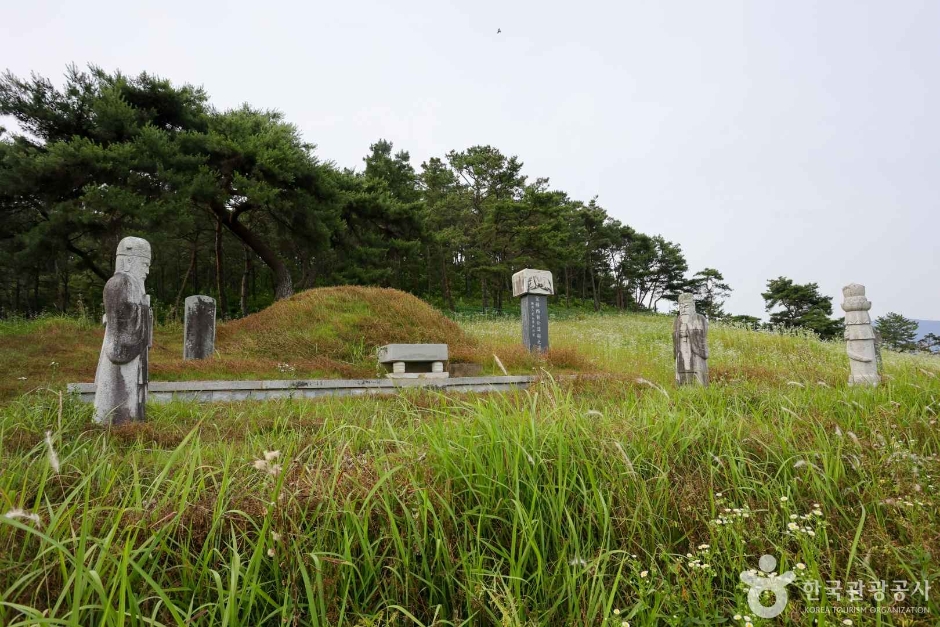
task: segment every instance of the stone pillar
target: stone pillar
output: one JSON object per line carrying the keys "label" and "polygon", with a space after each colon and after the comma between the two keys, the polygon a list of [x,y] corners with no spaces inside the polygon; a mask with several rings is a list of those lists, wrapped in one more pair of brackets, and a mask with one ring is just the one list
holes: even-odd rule
{"label": "stone pillar", "polygon": [[522,337],[524,346],[529,350],[535,352],[544,352],[549,348],[547,295],[553,295],[552,273],[544,270],[524,269],[512,275],[513,297],[521,297],[522,329]]}
{"label": "stone pillar", "polygon": [[207,359],[213,356],[216,326],[216,302],[213,298],[203,295],[196,295],[185,298],[183,360]]}
{"label": "stone pillar", "polygon": [[115,424],[144,420],[149,382],[148,356],[152,340],[153,316],[149,296],[146,292],[145,281],[149,273],[151,258],[151,247],[147,241],[136,237],[126,237],[119,242],[116,257],[114,274],[104,287],[105,333],[95,377],[95,422],[102,424]]}
{"label": "stone pillar", "polygon": [[849,386],[860,385],[877,386],[880,381],[875,335],[869,313],[871,302],[865,297],[865,286],[857,284],[851,284],[843,288],[844,299],[841,307],[846,312],[845,321],[845,330],[846,350],[849,357],[851,372],[848,381]]}
{"label": "stone pillar", "polygon": [[678,298],[678,314],[674,323],[673,335],[676,376],[677,385],[708,385],[708,371],[707,360],[709,355],[707,342],[708,322],[706,317],[696,312],[693,295],[689,293],[681,293]]}

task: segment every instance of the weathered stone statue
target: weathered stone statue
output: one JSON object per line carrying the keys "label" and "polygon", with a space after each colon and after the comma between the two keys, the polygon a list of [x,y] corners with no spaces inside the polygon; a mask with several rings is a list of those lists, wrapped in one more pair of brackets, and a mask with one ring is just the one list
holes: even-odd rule
{"label": "weathered stone statue", "polygon": [[192,360],[207,359],[213,356],[216,327],[216,300],[203,294],[186,297],[184,308],[184,335],[183,360]]}
{"label": "weathered stone statue", "polygon": [[706,317],[700,314],[696,313],[693,295],[689,293],[681,293],[678,300],[678,308],[679,312],[674,323],[673,335],[676,370],[676,380],[678,385],[708,385],[708,369],[707,365],[708,353],[707,339],[708,321]]}
{"label": "weathered stone statue", "polygon": [[512,275],[513,297],[521,297],[522,330],[523,344],[529,350],[535,352],[543,352],[549,349],[548,324],[548,313],[547,296],[553,294],[552,272],[544,270],[524,269]]}
{"label": "weathered stone statue", "polygon": [[845,321],[845,330],[846,350],[850,360],[851,373],[848,380],[849,385],[878,385],[880,378],[878,371],[878,356],[876,350],[876,338],[868,311],[871,307],[871,302],[865,297],[865,286],[857,284],[851,284],[843,288],[844,299],[841,307],[846,312]]}
{"label": "weathered stone statue", "polygon": [[117,248],[115,273],[104,287],[104,299],[106,331],[95,378],[95,422],[115,424],[145,419],[145,409],[148,387],[148,352],[152,342],[153,319],[149,296],[145,291],[145,280],[149,272],[151,257],[151,246],[145,239],[128,237],[121,240]]}

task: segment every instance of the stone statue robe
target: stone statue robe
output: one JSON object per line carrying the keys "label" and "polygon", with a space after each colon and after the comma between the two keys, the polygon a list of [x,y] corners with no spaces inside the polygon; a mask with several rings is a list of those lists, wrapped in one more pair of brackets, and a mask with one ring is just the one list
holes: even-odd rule
{"label": "stone statue robe", "polygon": [[144,419],[148,385],[148,352],[152,342],[152,309],[142,281],[125,272],[116,272],[106,284],[104,290],[104,301],[106,316],[106,330],[96,374],[95,420],[100,423],[119,423]]}
{"label": "stone statue robe", "polygon": [[687,315],[682,313],[676,317],[673,330],[674,350],[676,365],[676,380],[679,385],[692,384],[708,385],[708,371],[707,366],[708,352],[707,341],[708,321],[705,316],[696,313]]}

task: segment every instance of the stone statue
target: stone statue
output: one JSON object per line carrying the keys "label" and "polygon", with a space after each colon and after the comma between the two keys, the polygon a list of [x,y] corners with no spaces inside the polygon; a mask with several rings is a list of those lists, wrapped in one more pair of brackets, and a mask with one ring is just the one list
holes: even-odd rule
{"label": "stone statue", "polygon": [[153,318],[149,295],[145,292],[145,280],[149,272],[151,257],[151,246],[145,239],[128,237],[121,240],[117,248],[115,273],[104,287],[105,322],[106,330],[95,378],[95,421],[104,424],[118,424],[123,422],[144,420],[148,386],[148,352],[152,342]]}
{"label": "stone statue", "polygon": [[696,313],[693,295],[689,293],[681,293],[678,300],[678,308],[679,312],[674,323],[673,335],[676,370],[676,380],[678,385],[708,385],[708,370],[707,366],[708,352],[707,342],[708,322],[707,318],[700,314]]}
{"label": "stone statue", "polygon": [[845,321],[845,330],[846,350],[850,360],[851,373],[848,380],[849,385],[878,385],[880,378],[878,371],[878,356],[876,350],[876,338],[868,311],[871,307],[871,302],[865,297],[865,286],[857,284],[851,284],[843,288],[844,299],[841,307],[846,312]]}

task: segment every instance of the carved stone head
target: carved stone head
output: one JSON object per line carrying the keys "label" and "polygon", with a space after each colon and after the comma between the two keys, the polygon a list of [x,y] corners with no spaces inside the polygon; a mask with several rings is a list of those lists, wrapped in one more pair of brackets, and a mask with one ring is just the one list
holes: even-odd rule
{"label": "carved stone head", "polygon": [[145,280],[149,273],[151,258],[151,246],[146,240],[136,237],[126,237],[121,240],[118,246],[116,256],[116,271],[130,274],[141,281]]}
{"label": "carved stone head", "polygon": [[685,292],[687,293],[681,293],[678,298],[678,307],[680,315],[692,315],[696,313],[693,294]]}

